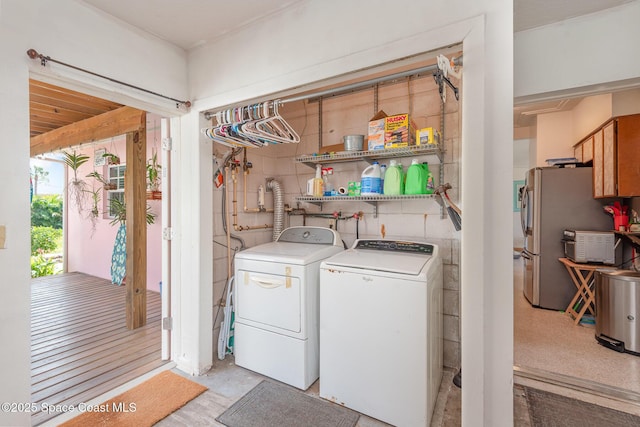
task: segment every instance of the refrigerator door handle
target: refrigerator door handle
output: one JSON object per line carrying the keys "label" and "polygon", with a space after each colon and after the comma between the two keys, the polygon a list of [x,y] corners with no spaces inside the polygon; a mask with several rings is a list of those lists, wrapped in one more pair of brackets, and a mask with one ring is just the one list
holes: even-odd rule
{"label": "refrigerator door handle", "polygon": [[524,237],[526,238],[527,234],[527,230],[525,218],[526,216],[526,210],[528,205],[527,201],[528,197],[528,189],[526,185],[522,187],[521,192],[521,206],[520,213],[521,221],[521,225]]}

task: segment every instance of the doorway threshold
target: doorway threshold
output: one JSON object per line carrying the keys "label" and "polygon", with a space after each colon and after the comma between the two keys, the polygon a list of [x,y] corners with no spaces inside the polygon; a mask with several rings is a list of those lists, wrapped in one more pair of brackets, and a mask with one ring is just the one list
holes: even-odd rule
{"label": "doorway threshold", "polygon": [[536,388],[574,398],[640,416],[640,393],[617,387],[558,373],[535,368],[513,365],[514,383],[522,386]]}

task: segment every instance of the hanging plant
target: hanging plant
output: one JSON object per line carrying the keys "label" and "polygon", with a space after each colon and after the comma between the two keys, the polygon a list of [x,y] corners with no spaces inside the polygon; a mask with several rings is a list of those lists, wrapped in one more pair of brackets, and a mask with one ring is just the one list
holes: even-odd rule
{"label": "hanging plant", "polygon": [[107,152],[106,152],[101,155],[106,159],[108,165],[119,165],[120,163],[120,157],[115,154]]}
{"label": "hanging plant", "polygon": [[73,172],[73,176],[68,183],[67,188],[69,199],[74,202],[79,213],[81,214],[84,209],[84,200],[87,183],[82,179],[78,177],[78,168],[89,160],[89,156],[81,154],[77,154],[74,149],[73,153],[63,151],[63,161]]}
{"label": "hanging plant", "polygon": [[99,209],[100,197],[101,189],[96,189],[92,190],[85,190],[86,192],[91,194],[92,205],[88,213],[88,218],[91,222],[92,226],[91,231],[92,229],[91,235],[92,237],[96,229],[97,221],[99,217],[100,213]]}
{"label": "hanging plant", "polygon": [[96,171],[94,171],[89,174],[85,177],[90,177],[95,179],[100,183],[102,184],[104,190],[113,190],[117,189],[117,185],[108,181],[108,180],[104,178],[101,174]]}
{"label": "hanging plant", "polygon": [[158,153],[154,152],[151,158],[147,162],[146,166],[147,178],[147,186],[150,191],[155,192],[159,191],[160,187],[160,181],[162,166],[158,162],[157,158],[157,154]]}

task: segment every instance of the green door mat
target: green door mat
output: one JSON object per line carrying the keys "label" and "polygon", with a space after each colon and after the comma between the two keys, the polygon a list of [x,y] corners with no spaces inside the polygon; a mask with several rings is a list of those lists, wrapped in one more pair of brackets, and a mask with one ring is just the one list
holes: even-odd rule
{"label": "green door mat", "polygon": [[307,395],[288,386],[264,380],[236,402],[215,420],[229,427],[298,427],[303,426],[326,427],[354,427],[358,420],[359,413],[339,405]]}

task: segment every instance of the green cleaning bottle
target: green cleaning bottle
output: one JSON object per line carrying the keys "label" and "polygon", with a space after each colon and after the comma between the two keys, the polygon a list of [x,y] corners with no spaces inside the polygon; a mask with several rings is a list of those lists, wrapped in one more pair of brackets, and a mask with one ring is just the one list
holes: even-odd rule
{"label": "green cleaning bottle", "polygon": [[413,159],[411,164],[407,171],[406,180],[405,190],[405,194],[409,195],[426,194],[426,187],[427,181],[426,172],[423,165],[419,163],[418,159]]}
{"label": "green cleaning bottle", "polygon": [[427,162],[423,162],[423,166],[425,170],[426,178],[426,194],[433,194],[435,190],[435,186],[434,181],[433,174],[430,172],[429,167]]}
{"label": "green cleaning bottle", "polygon": [[395,159],[392,159],[388,168],[385,174],[384,183],[384,195],[399,195],[403,194],[402,190],[403,176],[402,170],[397,163]]}

